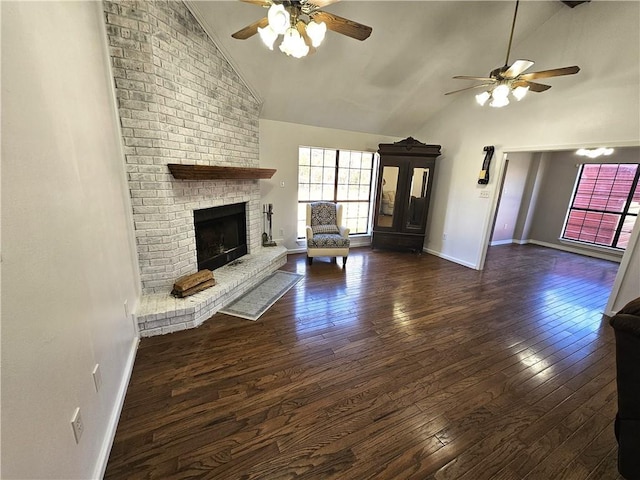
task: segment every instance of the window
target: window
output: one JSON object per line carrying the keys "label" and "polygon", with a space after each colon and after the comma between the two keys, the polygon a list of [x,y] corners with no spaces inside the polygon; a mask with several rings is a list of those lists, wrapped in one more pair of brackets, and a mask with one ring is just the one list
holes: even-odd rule
{"label": "window", "polygon": [[306,214],[306,204],[316,201],[328,201],[339,202],[343,204],[343,222],[350,230],[350,234],[364,234],[368,233],[370,223],[372,182],[374,163],[374,153],[354,151],[308,147],[299,147],[298,184],[298,238],[305,238]]}
{"label": "window", "polygon": [[616,248],[624,250],[627,246],[633,228],[640,209],[640,189],[638,185],[640,169],[638,164],[584,164],[580,168],[576,185],[563,230],[562,238],[597,245]]}

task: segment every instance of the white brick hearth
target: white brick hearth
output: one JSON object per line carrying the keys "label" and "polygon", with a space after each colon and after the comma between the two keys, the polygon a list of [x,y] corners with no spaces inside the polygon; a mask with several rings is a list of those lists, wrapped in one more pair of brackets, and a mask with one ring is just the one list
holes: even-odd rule
{"label": "white brick hearth", "polygon": [[217,285],[186,298],[176,298],[166,294],[152,294],[144,296],[138,311],[138,323],[141,337],[164,334],[199,326],[224,306],[234,300],[286,263],[286,248],[278,246],[274,247],[263,248],[256,254],[245,255],[238,260],[215,270],[214,275]]}

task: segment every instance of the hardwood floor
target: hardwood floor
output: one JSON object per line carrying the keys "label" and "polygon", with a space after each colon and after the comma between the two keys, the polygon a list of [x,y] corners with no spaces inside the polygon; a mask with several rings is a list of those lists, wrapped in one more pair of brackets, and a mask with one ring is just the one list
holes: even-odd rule
{"label": "hardwood floor", "polygon": [[489,248],[485,271],[480,272],[425,254],[352,249],[345,272],[338,264],[318,259],[309,267],[303,255],[291,255],[283,268],[306,276],[256,322],[218,314],[197,329],[142,340],[105,477],[109,479],[176,478],[229,479],[460,479],[479,480],[618,479],[613,421],[617,409],[613,331],[602,314],[619,265],[540,247],[509,245]]}

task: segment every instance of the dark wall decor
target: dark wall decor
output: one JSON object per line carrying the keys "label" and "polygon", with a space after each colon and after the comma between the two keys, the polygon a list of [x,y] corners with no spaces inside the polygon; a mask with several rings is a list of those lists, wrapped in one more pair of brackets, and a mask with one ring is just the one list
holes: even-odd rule
{"label": "dark wall decor", "polygon": [[488,184],[490,176],[489,172],[491,160],[494,153],[494,146],[485,146],[483,151],[486,152],[481,171],[478,180],[478,184],[484,185]]}

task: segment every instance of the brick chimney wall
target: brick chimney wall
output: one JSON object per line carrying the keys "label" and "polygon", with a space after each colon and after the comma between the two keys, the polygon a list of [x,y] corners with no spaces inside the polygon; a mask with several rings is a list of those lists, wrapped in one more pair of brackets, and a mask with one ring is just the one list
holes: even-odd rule
{"label": "brick chimney wall", "polygon": [[126,168],[131,197],[143,294],[168,292],[177,277],[197,271],[193,216],[194,209],[247,202],[247,229],[249,253],[257,251],[261,244],[262,220],[258,180],[233,180],[189,181],[175,180],[168,171],[167,163],[259,167],[258,122],[259,104],[183,3],[175,1],[139,1],[105,0],[103,4],[126,157]]}

